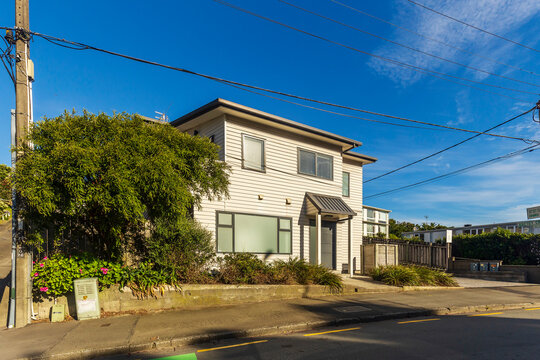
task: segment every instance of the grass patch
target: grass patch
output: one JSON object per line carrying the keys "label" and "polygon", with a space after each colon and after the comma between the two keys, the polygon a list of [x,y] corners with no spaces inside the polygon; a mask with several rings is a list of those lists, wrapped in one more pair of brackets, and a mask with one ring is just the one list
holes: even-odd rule
{"label": "grass patch", "polygon": [[458,286],[457,282],[453,279],[451,274],[448,274],[441,270],[418,266],[411,266],[400,265],[396,266],[377,267],[371,270],[370,275],[374,280],[383,282],[388,285],[397,286],[440,286],[453,287]]}

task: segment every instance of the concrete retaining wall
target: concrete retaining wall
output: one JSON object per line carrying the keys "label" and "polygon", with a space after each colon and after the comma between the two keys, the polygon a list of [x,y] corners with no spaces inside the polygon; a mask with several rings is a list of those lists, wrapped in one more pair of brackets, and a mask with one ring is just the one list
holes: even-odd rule
{"label": "concrete retaining wall", "polygon": [[[185,309],[265,301],[309,297],[319,297],[331,295],[329,288],[319,285],[185,285],[180,289],[176,290],[171,287],[166,287],[163,295],[156,291],[156,298],[137,299],[129,288],[124,288],[122,293],[116,286],[99,293],[99,299],[102,312],[118,313],[122,312],[162,310],[178,308]],[[34,302],[34,311],[39,319],[47,319],[50,315],[50,309],[54,303],[53,299],[40,302]],[[66,305],[66,313],[76,318],[76,312],[74,295],[57,298],[57,303]],[[350,286],[344,286],[344,294],[351,294],[358,290]]]}
{"label": "concrete retaining wall", "polygon": [[530,265],[503,265],[500,267],[501,271],[515,271],[526,272],[527,276],[527,282],[532,283],[540,284],[540,266]]}

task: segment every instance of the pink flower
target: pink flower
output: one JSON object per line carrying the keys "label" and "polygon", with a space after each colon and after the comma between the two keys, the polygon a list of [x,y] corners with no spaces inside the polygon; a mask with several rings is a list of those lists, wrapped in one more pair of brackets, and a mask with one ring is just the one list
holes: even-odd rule
{"label": "pink flower", "polygon": [[100,267],[101,272],[105,275],[106,275],[109,269],[107,268],[102,267],[101,269]]}
{"label": "pink flower", "polygon": [[35,261],[31,262],[34,264],[35,264]]}
{"label": "pink flower", "polygon": [[48,260],[48,257],[46,256],[42,259],[44,260]]}
{"label": "pink flower", "polygon": [[45,264],[41,263],[38,265],[43,268],[45,266],[43,265]]}
{"label": "pink flower", "polygon": [[41,287],[40,290],[42,292],[47,292],[48,291],[48,287]]}
{"label": "pink flower", "polygon": [[79,271],[82,275],[83,270],[81,269],[79,269]]}
{"label": "pink flower", "polygon": [[35,277],[39,276],[38,272],[36,272],[32,275]]}

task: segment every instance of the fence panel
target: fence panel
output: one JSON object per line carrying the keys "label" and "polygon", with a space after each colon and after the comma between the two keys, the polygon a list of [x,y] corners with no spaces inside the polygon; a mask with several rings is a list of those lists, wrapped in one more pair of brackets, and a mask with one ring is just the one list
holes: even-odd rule
{"label": "fence panel", "polygon": [[381,243],[398,245],[398,256],[399,264],[411,264],[437,268],[448,269],[448,246],[445,244],[442,245],[430,243],[416,243],[405,241],[394,240],[368,237],[364,237],[363,244]]}

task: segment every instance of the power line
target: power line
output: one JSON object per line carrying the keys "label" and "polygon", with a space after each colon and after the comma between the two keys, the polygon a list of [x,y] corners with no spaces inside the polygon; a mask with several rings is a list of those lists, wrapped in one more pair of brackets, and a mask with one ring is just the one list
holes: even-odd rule
{"label": "power line", "polygon": [[[470,133],[481,134],[494,137],[503,138],[528,142],[539,142],[538,140],[534,140],[499,134],[495,134],[472,130],[459,128],[451,126],[438,124],[391,115],[363,109],[333,103],[321,100],[318,100],[283,92],[260,87],[200,73],[190,70],[163,64],[99,48],[86,44],[75,42],[36,32],[30,31],[29,34],[43,38],[45,38],[83,48],[86,50],[92,50],[127,59],[151,65],[165,68],[223,83],[231,84],[247,88],[266,92],[287,97],[325,105],[369,114],[388,118],[398,120],[420,124],[452,130]],[[1,26],[0,28],[6,28]]]}
{"label": "power line", "polygon": [[437,43],[461,52],[467,54],[479,57],[490,62],[498,64],[517,70],[534,75],[540,76],[540,74],[527,69],[522,68],[518,66],[511,65],[481,54],[473,52],[431,37],[422,34],[415,31],[376,16],[348,5],[336,0],[328,0],[336,4],[379,21],[395,27],[420,37]]}
{"label": "power line", "polygon": [[[402,62],[398,60],[371,53],[330,39],[295,27],[248,10],[222,0],[211,0],[215,2],[264,20],[276,24],[317,39],[357,52],[403,67],[411,69],[415,71],[421,70],[442,75],[460,79],[466,81],[475,82],[468,79],[450,75],[445,73],[439,72],[418,66]],[[536,87],[540,87],[540,85],[535,84],[515,79],[512,80],[514,81]],[[487,86],[493,86],[480,82],[476,82]]]}
{"label": "power line", "polygon": [[540,50],[533,48],[529,46],[510,39],[496,34],[480,28],[476,26],[470,24],[466,22],[445,14],[429,7],[411,0],[406,0],[415,5],[423,8],[430,11],[454,21],[482,32],[498,38],[503,40],[514,44],[528,49],[536,52],[540,52]]}
{"label": "power line", "polygon": [[427,130],[445,131],[450,131],[450,129],[445,129],[425,127],[412,125],[401,124],[360,117],[353,115],[338,112],[325,109],[304,104],[281,98],[239,86],[226,83],[222,83],[235,88],[244,91],[287,103],[307,108],[340,116],[357,119],[369,122],[379,123],[389,125],[401,127],[422,129]]}
{"label": "power line", "polygon": [[[382,174],[369,179],[362,182],[365,183],[370,182],[374,180],[378,179],[396,172],[416,164],[440,154],[446,151],[456,147],[477,137],[481,134],[477,134],[450,146],[417,160],[397,168]],[[540,100],[537,105],[530,109],[518,115],[513,117],[485,130],[487,132],[504,125],[520,117],[532,112],[535,110],[540,108]]]}
{"label": "power line", "polygon": [[528,152],[532,152],[540,149],[540,144],[536,144],[517,151],[512,152],[489,160],[466,167],[458,170],[421,181],[389,190],[367,196],[363,197],[366,199],[377,197],[387,194],[426,184],[429,183],[440,180],[444,178],[452,176],[472,170],[476,168],[482,167],[498,161],[502,161],[511,158]]}
{"label": "power line", "polygon": [[[512,81],[535,86],[537,85],[506,76],[498,74],[475,67],[471,66],[452,60],[412,47],[386,38],[361,29],[359,28],[332,18],[302,7],[284,0],[277,0],[280,2],[303,11],[348,28],[379,39],[404,48],[430,57],[456,65],[479,72],[498,77]],[[521,90],[507,88],[507,90],[536,95],[540,94]]]}

